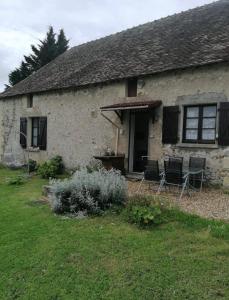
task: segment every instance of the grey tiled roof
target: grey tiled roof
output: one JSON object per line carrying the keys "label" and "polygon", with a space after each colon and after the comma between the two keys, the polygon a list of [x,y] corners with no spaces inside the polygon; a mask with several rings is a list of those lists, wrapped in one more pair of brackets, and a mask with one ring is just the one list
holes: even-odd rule
{"label": "grey tiled roof", "polygon": [[97,40],[86,43],[72,48],[12,88],[0,95],[0,98],[23,94],[31,93],[75,87],[149,74],[153,74],[170,70],[202,65],[219,62],[227,61],[229,57],[229,0],[222,0],[213,3],[155,21],[138,26]]}

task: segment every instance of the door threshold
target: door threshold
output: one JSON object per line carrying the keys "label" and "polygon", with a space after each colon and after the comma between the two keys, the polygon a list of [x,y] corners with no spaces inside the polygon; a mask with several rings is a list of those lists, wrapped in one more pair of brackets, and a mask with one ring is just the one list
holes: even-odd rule
{"label": "door threshold", "polygon": [[142,180],[143,176],[143,171],[142,173],[138,172],[130,172],[126,174],[126,178],[133,180]]}

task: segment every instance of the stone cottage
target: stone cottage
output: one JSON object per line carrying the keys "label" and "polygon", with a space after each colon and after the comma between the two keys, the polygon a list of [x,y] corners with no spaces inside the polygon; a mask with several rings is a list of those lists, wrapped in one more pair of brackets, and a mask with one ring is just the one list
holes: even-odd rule
{"label": "stone cottage", "polygon": [[229,182],[229,113],[229,1],[222,0],[213,3],[142,25],[96,40],[72,48],[24,80],[0,95],[0,153],[2,163],[23,162],[28,152],[32,159],[43,161],[57,154],[62,156],[67,167],[71,168],[79,164],[86,163],[95,155],[101,154],[108,148],[117,153],[125,154],[125,166],[128,172],[142,172],[141,159],[145,156],[161,161],[166,154],[183,156],[187,165],[189,156],[199,156],[207,158],[208,173],[212,180],[225,184]]}

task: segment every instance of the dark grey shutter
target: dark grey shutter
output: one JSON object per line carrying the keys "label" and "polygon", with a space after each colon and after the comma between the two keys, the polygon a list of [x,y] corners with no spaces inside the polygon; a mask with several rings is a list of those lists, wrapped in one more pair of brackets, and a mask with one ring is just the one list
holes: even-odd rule
{"label": "dark grey shutter", "polygon": [[218,140],[218,144],[224,146],[229,146],[229,102],[222,102],[221,104],[220,102],[219,117],[219,125]]}
{"label": "dark grey shutter", "polygon": [[178,126],[179,110],[179,106],[169,106],[167,107],[163,107],[163,119],[162,138],[162,143],[165,144],[176,144],[178,141]]}
{"label": "dark grey shutter", "polygon": [[27,146],[27,119],[25,118],[20,118],[20,143],[21,147],[25,149]]}
{"label": "dark grey shutter", "polygon": [[41,117],[39,120],[39,136],[38,145],[41,151],[42,150],[46,150],[47,146],[47,117]]}

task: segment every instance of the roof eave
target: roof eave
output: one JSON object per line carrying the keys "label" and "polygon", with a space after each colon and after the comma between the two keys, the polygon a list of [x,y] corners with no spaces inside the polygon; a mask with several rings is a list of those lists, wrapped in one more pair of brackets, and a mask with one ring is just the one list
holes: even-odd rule
{"label": "roof eave", "polygon": [[[113,78],[103,81],[99,81],[86,84],[67,86],[68,87],[53,88],[42,90],[38,90],[30,91],[22,93],[18,93],[11,95],[6,95],[4,96],[0,94],[0,101],[1,99],[5,99],[14,98],[20,96],[25,96],[31,94],[41,94],[49,92],[57,92],[61,90],[66,90],[85,88],[90,86],[94,86],[100,84],[106,84],[111,82],[125,80],[130,78],[137,77],[141,78],[142,77],[154,75],[161,74],[174,71],[191,69],[192,68],[204,67],[205,66],[223,63],[227,63],[229,59],[217,59],[217,60],[205,62],[204,63],[192,64],[175,68],[168,68],[164,70],[159,70],[154,72],[144,73],[123,77]],[[6,93],[7,92],[3,92],[2,94]]]}

